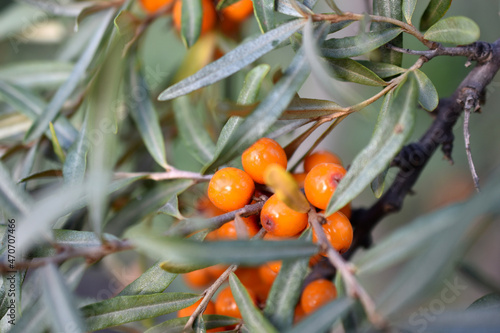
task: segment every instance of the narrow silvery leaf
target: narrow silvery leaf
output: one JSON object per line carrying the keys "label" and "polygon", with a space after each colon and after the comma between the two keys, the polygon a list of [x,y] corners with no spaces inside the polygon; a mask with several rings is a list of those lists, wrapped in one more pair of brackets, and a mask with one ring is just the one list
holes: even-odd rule
{"label": "narrow silvery leaf", "polygon": [[86,168],[88,147],[87,134],[87,125],[88,113],[86,113],[80,132],[78,137],[70,148],[66,157],[66,160],[63,166],[63,171],[64,181],[68,184],[81,184],[84,179]]}
{"label": "narrow silvery leaf", "polygon": [[418,86],[414,77],[410,76],[398,89],[393,99],[392,92],[387,95],[380,113],[378,122],[370,143],[357,155],[348,171],[338,185],[330,201],[326,210],[327,217],[343,207],[360,194],[373,180],[379,173],[386,169],[391,161],[396,155],[404,144],[412,130],[414,122],[414,117],[418,95]]}
{"label": "narrow silvery leaf", "polygon": [[7,170],[0,161],[0,201],[2,210],[4,209],[11,214],[19,216],[27,213],[32,205],[32,201],[30,197],[17,186],[13,181]]}
{"label": "narrow silvery leaf", "polygon": [[33,89],[46,89],[55,88],[67,80],[72,70],[74,65],[68,62],[50,61],[28,61],[10,64],[0,67],[0,80],[4,80],[10,83],[24,88]]}
{"label": "narrow silvery leaf", "polygon": [[402,7],[403,15],[404,15],[407,22],[410,23],[411,23],[411,19],[417,3],[417,0],[403,0]]}
{"label": "narrow silvery leaf", "polygon": [[[171,319],[160,324],[152,327],[144,333],[182,333],[187,322],[190,317],[183,317],[179,318]],[[233,326],[241,323],[241,320],[232,317],[217,315],[202,315],[205,325],[206,329],[210,330],[216,328],[222,327]]]}
{"label": "narrow silvery leaf", "polygon": [[178,275],[167,272],[161,268],[158,262],[151,266],[148,270],[127,286],[118,294],[118,296],[137,295],[159,293],[163,292]]}
{"label": "narrow silvery leaf", "polygon": [[328,63],[333,74],[336,78],[341,80],[353,82],[365,85],[376,86],[383,86],[387,85],[387,83],[370,70],[362,65],[358,62],[349,58],[343,59],[328,59]]}
{"label": "narrow silvery leaf", "polygon": [[262,35],[253,40],[241,45],[214,62],[206,66],[193,75],[170,87],[161,93],[158,99],[162,101],[172,99],[181,96],[221,80],[233,74],[256,60],[273,49],[289,37],[298,30],[305,24],[305,20],[295,20],[285,24]]}
{"label": "narrow silvery leaf", "polygon": [[[373,0],[373,11],[374,15],[383,16],[399,20],[403,20],[402,5],[402,0]],[[383,47],[381,47],[371,53],[370,59],[374,61],[388,63],[399,66],[401,66],[403,54]],[[394,27],[391,23],[372,22],[371,26],[371,30],[380,32]],[[403,47],[403,34],[401,34],[391,41],[391,44],[398,47]]]}
{"label": "narrow silvery leaf", "polygon": [[413,73],[415,77],[419,87],[419,101],[423,108],[428,111],[433,111],[438,105],[439,101],[439,97],[436,89],[434,85],[430,79],[420,70],[416,69]]}
{"label": "narrow silvery leaf", "polygon": [[58,90],[53,97],[51,101],[43,111],[41,115],[37,118],[26,135],[26,141],[30,141],[40,136],[47,128],[50,122],[56,118],[60,110],[63,105],[73,92],[84,75],[87,69],[94,57],[106,30],[109,25],[115,11],[115,9],[113,8],[97,14],[101,20],[100,19],[99,27],[90,41],[85,50],[75,65],[71,74],[68,79]]}
{"label": "narrow silvery leaf", "polygon": [[275,27],[275,17],[274,10],[275,4],[273,0],[253,0],[254,13],[262,33],[266,33]]}
{"label": "narrow silvery leaf", "polygon": [[181,33],[183,40],[187,47],[191,47],[198,39],[200,35],[203,17],[202,6],[202,0],[182,0],[182,6]]}

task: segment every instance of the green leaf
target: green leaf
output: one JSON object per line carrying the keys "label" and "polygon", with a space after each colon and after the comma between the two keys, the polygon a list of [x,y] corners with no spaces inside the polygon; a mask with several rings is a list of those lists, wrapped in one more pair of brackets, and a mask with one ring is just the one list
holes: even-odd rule
{"label": "green leaf", "polygon": [[49,129],[51,133],[53,148],[55,153],[58,157],[60,161],[64,164],[66,157],[64,152],[60,144],[53,126],[52,122],[50,122],[49,125]]}
{"label": "green leaf", "polygon": [[229,282],[232,294],[241,313],[245,324],[251,332],[273,333],[278,331],[264,316],[256,306],[250,297],[248,292],[235,274],[231,273],[229,277]]}
{"label": "green leaf", "polygon": [[[403,20],[402,4],[402,0],[373,0],[373,15],[383,16],[399,20]],[[370,59],[377,62],[389,63],[397,66],[401,66],[403,57],[402,53],[391,50],[384,47],[380,47],[370,55]],[[373,22],[371,25],[371,31],[376,31],[380,32],[395,27],[391,23]],[[398,47],[403,47],[403,34],[401,34],[391,41],[391,44]]]}
{"label": "green leaf", "polygon": [[37,300],[34,304],[30,304],[23,312],[21,318],[15,322],[14,326],[8,325],[11,327],[8,333],[24,333],[28,332],[33,333],[44,333],[50,328],[49,323],[47,311],[48,309],[42,304],[41,300]]}
{"label": "green leaf", "polygon": [[206,166],[204,170],[209,172],[238,156],[241,152],[266,133],[281,115],[302,85],[309,73],[309,69],[303,52],[299,52],[294,58],[282,77],[266,97],[252,113],[240,124],[231,138],[233,144],[222,150],[219,159]]}
{"label": "green leaf", "polygon": [[67,288],[63,279],[56,267],[52,264],[47,264],[38,270],[40,279],[42,283],[41,287],[43,294],[44,305],[50,309],[49,314],[51,321],[53,330],[56,332],[64,332],[68,331],[75,332],[87,332],[87,330],[79,312],[76,307],[71,293]]}
{"label": "green leaf", "polygon": [[[10,84],[0,80],[0,96],[2,96],[8,104],[17,109],[31,119],[36,119],[42,112],[46,105],[44,101],[39,97],[27,90]],[[60,115],[54,124],[54,126],[57,136],[60,140],[61,146],[67,150],[73,142],[79,133],[76,130],[66,118]],[[45,133],[50,140],[52,137],[48,128]]]}
{"label": "green leaf", "polygon": [[438,105],[439,101],[439,97],[436,89],[434,85],[430,79],[420,70],[416,69],[413,73],[415,77],[419,87],[419,102],[425,110],[429,111],[433,111]]}
{"label": "green leaf", "polygon": [[[11,3],[11,5],[3,8],[0,14],[0,40],[9,39],[11,45],[17,53],[19,50],[18,45],[23,43],[23,35],[20,33],[31,23],[26,19],[29,18],[46,17],[46,13],[32,6],[28,6],[24,4]],[[19,18],[26,18],[24,20]]]}
{"label": "green leaf", "polygon": [[[189,318],[190,317],[183,317],[179,318],[171,319],[160,324],[152,327],[144,333],[184,333],[184,328]],[[203,315],[202,317],[205,325],[208,330],[221,327],[232,326],[242,323],[239,319],[226,316],[218,315]]]}
{"label": "green leaf", "polygon": [[362,60],[357,60],[358,62],[372,71],[381,78],[388,78],[405,72],[406,70],[404,68],[390,64],[386,63],[374,62]]}
{"label": "green leaf", "polygon": [[216,10],[219,11],[220,11],[225,8],[239,1],[240,0],[220,0],[222,1],[217,2],[216,6]]}
{"label": "green leaf", "polygon": [[[282,1],[277,1],[276,7],[276,11],[278,12],[289,16],[302,18],[303,16],[302,14],[298,12],[296,8],[292,5],[291,1],[295,1],[293,0],[280,0]],[[310,12],[310,9],[305,6],[301,3],[297,1],[296,0],[294,5],[303,10],[305,13]]]}
{"label": "green leaf", "polygon": [[253,3],[254,13],[262,33],[266,33],[275,27],[275,17],[274,10],[275,2],[272,0],[252,0]]}
{"label": "green leaf", "polygon": [[480,30],[478,25],[474,21],[469,18],[461,16],[457,16],[455,17],[450,17],[439,21],[430,27],[424,35],[425,39],[437,42],[457,44],[461,45],[473,43],[479,39],[480,35]]}
{"label": "green leaf", "polygon": [[53,61],[24,61],[13,63],[0,67],[0,80],[4,80],[14,85],[29,89],[49,89],[56,88],[67,80],[73,68],[73,64],[67,62]]}
{"label": "green leaf", "polygon": [[294,20],[278,27],[250,41],[239,46],[214,62],[206,66],[193,75],[170,87],[161,93],[158,99],[161,101],[168,100],[181,96],[221,80],[238,71],[256,60],[276,47],[298,30],[305,24],[305,20]]}
{"label": "green leaf", "polygon": [[337,79],[353,82],[365,85],[376,86],[384,86],[388,84],[370,70],[362,65],[358,62],[351,59],[347,58],[345,59],[328,59],[329,67]]}
{"label": "green leaf", "polygon": [[88,67],[92,61],[110,22],[114,16],[115,8],[96,14],[102,17],[99,27],[90,41],[85,50],[74,67],[68,79],[57,91],[50,102],[39,117],[35,121],[27,133],[25,140],[27,141],[31,141],[39,137],[47,128],[50,122],[56,118],[60,110],[63,105],[73,92],[84,75]]}
{"label": "green leaf", "polygon": [[[23,163],[19,177],[22,179],[28,177],[31,172],[36,159],[36,155],[39,150],[38,151],[39,146],[39,142],[37,142],[31,146],[23,161]],[[26,183],[23,183],[19,185],[22,190],[26,192]]]}
{"label": "green leaf", "polygon": [[393,100],[392,92],[387,95],[384,101],[374,133],[370,142],[356,157],[352,163],[348,171],[337,187],[330,201],[326,210],[327,217],[343,207],[360,194],[373,180],[378,174],[388,167],[389,164],[399,151],[410,134],[414,123],[414,116],[418,94],[418,86],[414,79],[411,75],[397,90]]}
{"label": "green leaf", "polygon": [[117,296],[121,296],[142,295],[147,294],[162,293],[173,281],[178,275],[167,272],[160,267],[159,261],[152,266],[145,272],[121,291]]}
{"label": "green leaf", "polygon": [[261,241],[263,240],[241,241],[199,242],[188,239],[169,238],[153,234],[143,234],[130,236],[132,241],[141,251],[153,258],[167,260],[173,263],[188,264],[213,265],[221,263],[258,264],[270,261],[291,258],[310,257],[318,252],[318,246],[309,242],[294,240],[277,242]]}
{"label": "green leaf", "polygon": [[198,39],[200,35],[203,17],[201,0],[183,0],[181,8],[182,8],[181,27],[181,34],[183,41],[187,47],[191,47]]}
{"label": "green leaf", "polygon": [[32,200],[25,192],[21,191],[17,185],[12,182],[12,178],[3,164],[0,161],[0,201],[2,209],[8,212],[14,216],[18,216],[26,214],[30,208],[33,204]]}
{"label": "green leaf", "polygon": [[376,176],[376,178],[372,181],[371,186],[372,191],[374,194],[376,198],[380,198],[382,196],[385,186],[385,181],[388,170],[388,168],[387,168]]}
{"label": "green leaf", "polygon": [[87,158],[87,154],[89,146],[87,139],[87,130],[88,112],[86,112],[84,120],[80,132],[77,138],[71,147],[70,147],[63,166],[63,172],[64,180],[66,184],[82,184],[84,180],[86,168]]}
{"label": "green leaf", "polygon": [[332,114],[332,113],[343,110],[343,107],[336,103],[328,100],[310,99],[305,98],[295,97],[287,108],[287,109],[279,119],[311,119]]}
{"label": "green leaf", "polygon": [[301,333],[305,332],[312,333],[321,333],[329,330],[334,323],[351,307],[353,306],[354,300],[347,298],[341,298],[326,304],[318,309],[301,321],[291,329],[284,332],[289,333]]}
{"label": "green leaf", "polygon": [[321,49],[321,53],[326,57],[333,58],[347,58],[365,54],[389,42],[402,33],[402,28],[394,27],[382,31],[363,33],[356,36],[335,39],[335,38],[325,41]]}
{"label": "green leaf", "polygon": [[[284,261],[269,293],[264,311],[264,314],[276,328],[282,331],[292,326],[293,322],[295,307],[300,298],[303,282],[308,272],[309,258],[293,259]],[[300,238],[310,240],[312,234],[309,228]]]}
{"label": "green leaf", "polygon": [[22,183],[32,180],[36,179],[51,178],[58,177],[62,177],[62,171],[59,169],[48,169],[50,170],[46,170],[32,174],[20,180],[19,182]]}
{"label": "green leaf", "polygon": [[500,309],[500,295],[496,293],[490,293],[483,296],[474,301],[467,309],[467,311],[474,310],[472,311],[485,310],[496,310]]}
{"label": "green leaf", "polygon": [[[250,71],[246,75],[243,87],[240,92],[238,98],[238,104],[243,105],[248,105],[253,103],[257,100],[261,85],[265,77],[270,70],[270,66],[266,64],[262,64],[255,67]],[[228,145],[232,145],[232,136],[236,131],[236,130],[243,120],[241,117],[234,116],[229,118],[220,133],[215,149],[213,159],[202,168],[202,173],[207,172],[207,168],[219,159],[221,152],[228,148]]]}
{"label": "green leaf", "polygon": [[403,14],[405,18],[408,23],[411,23],[411,19],[413,15],[414,10],[417,3],[417,0],[403,0],[402,4],[402,8]]}
{"label": "green leaf", "polygon": [[195,294],[171,292],[172,293],[159,293],[135,296],[119,296],[103,301],[84,306],[81,310],[86,319],[87,326],[89,331],[94,331],[135,321],[156,317],[177,311],[193,304],[199,300],[200,296]]}
{"label": "green leaf", "polygon": [[175,99],[173,102],[174,115],[181,137],[189,149],[189,153],[201,163],[205,164],[211,161],[213,158],[215,150],[215,146],[207,131],[202,124],[199,114],[201,104],[199,102],[196,107],[191,104],[191,100],[187,96],[183,96]]}
{"label": "green leaf", "polygon": [[179,210],[179,207],[177,194],[173,194],[168,197],[167,201],[162,207],[158,209],[158,213],[167,215],[171,216],[180,220],[184,219]]}
{"label": "green leaf", "polygon": [[165,149],[164,139],[157,113],[151,100],[149,94],[149,90],[143,77],[137,71],[137,67],[131,64],[129,70],[129,87],[131,94],[129,111],[136,125],[148,151],[156,162],[161,166],[166,169],[168,168]]}
{"label": "green leaf", "polygon": [[424,31],[428,29],[442,18],[446,13],[451,6],[452,0],[431,0],[425,10],[421,18],[420,25],[420,30]]}

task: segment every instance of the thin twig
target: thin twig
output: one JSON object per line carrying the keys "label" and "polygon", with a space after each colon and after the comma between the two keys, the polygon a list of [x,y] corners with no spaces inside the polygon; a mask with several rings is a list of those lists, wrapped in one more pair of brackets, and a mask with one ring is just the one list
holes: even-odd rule
{"label": "thin twig", "polygon": [[332,246],[326,236],[320,223],[322,217],[316,213],[314,206],[308,213],[309,217],[309,222],[312,226],[317,237],[321,245],[326,252],[328,258],[331,263],[337,270],[341,274],[346,286],[347,291],[349,296],[358,298],[363,306],[371,323],[378,328],[382,328],[387,326],[386,320],[376,312],[374,302],[366,291],[359,283],[353,275],[352,268]]}
{"label": "thin twig", "polygon": [[134,249],[133,244],[127,240],[118,240],[114,241],[110,241],[97,246],[81,248],[67,247],[61,247],[61,252],[53,256],[49,257],[37,258],[25,261],[17,261],[13,270],[8,263],[0,263],[0,272],[2,274],[16,270],[40,267],[49,264],[59,264],[69,259],[80,257],[84,257],[89,261],[95,262],[107,255],[118,252]]}
{"label": "thin twig", "polygon": [[202,175],[199,173],[179,170],[172,168],[165,172],[150,172],[152,173],[144,172],[118,172],[114,174],[116,178],[129,178],[141,176],[145,179],[150,179],[156,181],[168,180],[173,179],[190,179],[199,182],[203,182],[210,181],[213,175]]}
{"label": "thin twig", "polygon": [[479,178],[476,171],[472,156],[470,145],[470,136],[469,125],[470,115],[475,106],[476,101],[472,96],[468,96],[464,106],[464,116],[463,131],[465,144],[465,148],[469,167],[475,187],[477,192],[480,192],[479,182]]}

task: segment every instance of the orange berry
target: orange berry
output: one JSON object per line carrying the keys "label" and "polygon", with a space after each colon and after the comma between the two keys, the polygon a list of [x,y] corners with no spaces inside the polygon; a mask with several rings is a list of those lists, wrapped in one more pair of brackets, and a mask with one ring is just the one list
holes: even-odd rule
{"label": "orange berry", "polygon": [[[351,245],[353,238],[353,230],[350,222],[345,215],[339,212],[337,212],[326,218],[326,223],[322,225],[323,230],[328,240],[332,246],[336,250],[342,253],[348,250]],[[313,230],[313,236],[312,238],[313,242],[317,242],[317,237],[315,232]]]}
{"label": "orange berry", "polygon": [[[201,26],[201,30],[200,34],[206,33],[213,29],[216,23],[217,18],[215,8],[213,2],[210,0],[202,0],[202,15],[203,17]],[[175,28],[179,31],[181,30],[182,8],[182,0],[177,0],[174,5],[173,12],[173,21]]]}
{"label": "orange berry", "polygon": [[317,254],[313,256],[312,256],[309,261],[309,266],[311,266],[311,267],[319,263],[323,257],[321,254]]}
{"label": "orange berry", "polygon": [[218,216],[223,214],[226,213],[226,212],[218,208],[212,203],[208,197],[201,197],[196,204],[196,209],[204,216],[209,218],[212,217]]}
{"label": "orange berry", "polygon": [[315,166],[306,176],[304,187],[306,197],[311,204],[321,209],[326,209],[332,195],[333,195],[339,181],[344,177],[346,170],[341,165],[332,163],[322,163]]}
{"label": "orange berry", "polygon": [[223,17],[236,22],[240,22],[246,19],[250,15],[252,14],[253,10],[253,2],[250,0],[241,0],[223,9],[222,12]]}
{"label": "orange berry", "polygon": [[348,204],[344,206],[344,207],[340,209],[341,214],[342,212],[349,220],[351,217],[352,211],[351,207],[351,203],[348,203]]}
{"label": "orange berry", "polygon": [[[233,220],[227,223],[226,223],[217,230],[217,235],[219,239],[234,240],[238,239],[236,224],[235,220]],[[250,238],[254,236],[258,233],[259,229],[257,221],[257,215],[253,215],[246,218],[242,217],[243,224],[244,228],[244,234],[239,236],[247,237],[245,238]]]}
{"label": "orange berry", "polygon": [[309,283],[303,291],[300,300],[300,304],[306,314],[309,314],[325,304],[333,300],[337,297],[337,291],[335,286],[332,282],[325,279],[320,279]]}
{"label": "orange berry", "polygon": [[235,272],[241,282],[248,290],[252,290],[256,295],[258,300],[264,302],[267,298],[270,288],[261,278],[259,272],[259,268],[255,267],[239,267]]}
{"label": "orange berry", "polygon": [[232,211],[242,208],[250,202],[255,189],[255,186],[253,181],[249,175],[243,171],[232,167],[227,167],[216,172],[210,181],[208,188],[208,197],[215,206],[226,211]]}
{"label": "orange berry", "polygon": [[[242,318],[242,317],[235,300],[232,294],[230,287],[228,286],[219,293],[215,302],[216,314],[220,315],[224,315],[238,318]],[[248,293],[255,304],[257,304],[257,298],[255,294],[252,290],[247,289]]]}
{"label": "orange berry", "polygon": [[[179,310],[177,314],[177,317],[186,317],[191,316],[199,305],[201,303],[202,299],[201,299],[197,301],[197,302],[190,306],[186,308]],[[203,314],[208,315],[215,314],[215,304],[211,301],[210,300]]]}
{"label": "orange berry", "polygon": [[206,267],[202,269],[198,270],[187,273],[183,275],[185,283],[191,288],[194,289],[200,289],[204,288],[212,283],[214,280],[209,271]]}
{"label": "orange berry", "polygon": [[307,173],[313,169],[316,165],[323,163],[333,163],[337,164],[342,165],[342,161],[341,160],[337,155],[327,151],[320,150],[313,153],[307,156],[304,160],[304,171]]}
{"label": "orange berry", "polygon": [[306,213],[300,213],[290,208],[284,203],[279,200],[276,195],[272,195],[266,202],[263,207],[261,213],[261,224],[268,232],[274,236],[284,237],[288,237],[296,235],[300,232],[305,229],[308,223],[308,217]]}
{"label": "orange berry", "polygon": [[264,184],[264,172],[267,167],[272,164],[277,164],[286,169],[287,163],[287,158],[284,149],[274,140],[267,138],[261,138],[246,150],[242,153],[242,164],[244,169],[256,183]]}
{"label": "orange berry", "polygon": [[304,184],[307,173],[298,173],[296,174],[292,174],[292,176],[295,180],[300,189],[302,189],[304,188]]}
{"label": "orange berry", "polygon": [[228,266],[220,264],[212,266],[206,268],[207,273],[212,277],[213,281],[214,281],[222,275],[228,267]]}
{"label": "orange berry", "polygon": [[277,272],[273,271],[269,265],[268,264],[264,264],[259,267],[259,275],[261,279],[264,283],[270,287],[271,287],[278,274]]}
{"label": "orange berry", "polygon": [[140,3],[146,12],[150,13],[154,13],[155,12],[161,8],[166,6],[174,1],[175,0],[139,0]]}
{"label": "orange berry", "polygon": [[280,270],[282,265],[282,261],[271,261],[273,262],[268,262],[267,264],[272,271],[276,273],[279,273]]}
{"label": "orange berry", "polygon": [[296,307],[294,311],[294,324],[297,323],[303,319],[306,315],[306,314],[300,303],[301,302],[299,302]]}
{"label": "orange berry", "polygon": [[217,230],[212,230],[214,231],[209,232],[206,236],[204,240],[207,241],[214,241],[218,239],[217,232]]}

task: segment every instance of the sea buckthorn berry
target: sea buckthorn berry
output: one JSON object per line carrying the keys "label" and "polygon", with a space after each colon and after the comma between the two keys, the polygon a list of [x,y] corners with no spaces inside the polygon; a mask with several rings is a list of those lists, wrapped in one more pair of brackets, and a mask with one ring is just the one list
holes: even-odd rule
{"label": "sea buckthorn berry", "polygon": [[200,289],[204,288],[216,280],[212,277],[212,276],[207,268],[197,270],[187,273],[183,275],[185,283],[191,288],[194,289]]}
{"label": "sea buckthorn berry", "polygon": [[304,186],[305,194],[309,202],[316,207],[322,209],[326,209],[331,197],[340,181],[345,176],[346,170],[341,165],[332,163],[322,163],[317,165],[307,174]]}
{"label": "sea buckthorn berry", "polygon": [[206,268],[206,270],[213,280],[214,281],[222,275],[228,267],[228,266],[220,264],[212,266]]}
{"label": "sea buckthorn berry", "polygon": [[300,303],[300,302],[298,303],[294,311],[294,324],[295,324],[302,320],[306,315],[306,314],[303,309]]}
{"label": "sea buckthorn berry", "polygon": [[174,1],[175,0],[140,0],[140,3],[146,12],[150,13],[154,13],[161,8],[166,6]]}
{"label": "sea buckthorn berry", "polygon": [[[226,223],[217,230],[217,235],[218,239],[234,240],[238,239],[237,229],[235,220],[229,221],[231,222]],[[250,238],[256,235],[259,231],[259,227],[257,221],[257,216],[253,215],[246,218],[242,217],[243,225],[244,229],[242,235],[239,237]]]}
{"label": "sea buckthorn berry", "polygon": [[[224,315],[238,318],[242,318],[242,317],[235,300],[232,294],[230,287],[228,286],[219,293],[215,302],[216,314],[220,315]],[[255,293],[251,289],[247,289],[250,297],[253,300],[254,304],[257,304],[257,298]]]}
{"label": "sea buckthorn berry", "polygon": [[303,189],[304,187],[305,179],[307,175],[307,173],[299,173],[295,174],[292,174],[292,176],[295,180],[300,189]]}
{"label": "sea buckthorn berry", "polygon": [[305,173],[307,173],[313,169],[316,165],[323,163],[333,163],[337,164],[342,165],[342,161],[341,160],[336,154],[326,151],[321,150],[313,153],[307,156],[304,160],[304,169]]}
{"label": "sea buckthorn berry", "polygon": [[274,140],[267,138],[261,138],[246,150],[242,153],[242,164],[244,169],[252,178],[256,183],[264,184],[264,172],[267,167],[272,164],[277,164],[286,169],[287,163],[287,158],[284,149]]}
{"label": "sea buckthorn berry", "polygon": [[218,216],[223,214],[226,213],[226,212],[218,208],[212,203],[208,197],[201,197],[196,204],[196,208],[199,213],[208,218]]}
{"label": "sea buckthorn berry", "polygon": [[352,211],[351,207],[351,203],[349,203],[339,210],[342,213],[349,219],[351,218]]}
{"label": "sea buckthorn berry", "polygon": [[[199,305],[201,303],[202,299],[201,299],[197,301],[197,302],[190,306],[186,308],[179,310],[177,314],[177,317],[187,317],[192,315]],[[211,301],[210,300],[203,314],[208,315],[216,314],[215,313],[215,304]]]}
{"label": "sea buckthorn berry", "polygon": [[268,262],[267,264],[273,272],[278,273],[279,273],[280,270],[282,265],[282,261],[271,261],[273,262]]}
{"label": "sea buckthorn berry", "polygon": [[[322,225],[323,230],[328,240],[334,249],[342,253],[348,250],[352,243],[353,237],[353,230],[350,222],[345,215],[339,212],[337,212],[326,218],[326,223]],[[317,237],[315,232],[313,230],[313,236],[312,238],[313,242],[317,242]]]}
{"label": "sea buckthorn berry", "polygon": [[240,267],[234,272],[238,277],[243,285],[249,290],[251,290],[256,294],[257,298],[260,302],[264,302],[267,298],[270,288],[270,286],[262,280],[259,271],[259,267]]}
{"label": "sea buckthorn berry", "polygon": [[303,291],[301,297],[300,304],[304,310],[305,314],[309,314],[325,304],[333,300],[337,297],[337,291],[335,286],[332,282],[325,279],[318,279],[308,284]]}
{"label": "sea buckthorn berry", "polygon": [[263,207],[261,213],[261,224],[271,235],[281,237],[288,237],[296,235],[307,227],[308,219],[307,213],[300,213],[291,209],[284,203],[278,199],[276,195],[272,195],[266,202]]}
{"label": "sea buckthorn berry", "polygon": [[241,0],[223,9],[222,12],[223,17],[236,22],[240,22],[246,19],[250,15],[252,14],[253,10],[253,2],[250,0]]}
{"label": "sea buckthorn berry", "polygon": [[274,282],[278,274],[277,272],[273,271],[269,265],[268,264],[264,264],[259,267],[259,275],[261,279],[264,283],[270,287]]}
{"label": "sea buckthorn berry", "polygon": [[[206,33],[212,30],[215,26],[217,17],[214,5],[211,0],[201,0],[202,4],[202,17],[203,17],[201,26],[201,30],[200,34]],[[173,21],[175,28],[179,31],[181,30],[182,8],[182,0],[177,0],[173,8]]]}
{"label": "sea buckthorn berry", "polygon": [[227,211],[232,211],[242,208],[250,202],[255,189],[255,186],[253,181],[249,175],[243,171],[232,167],[227,167],[216,172],[210,181],[208,188],[208,197],[214,205],[220,209]]}

